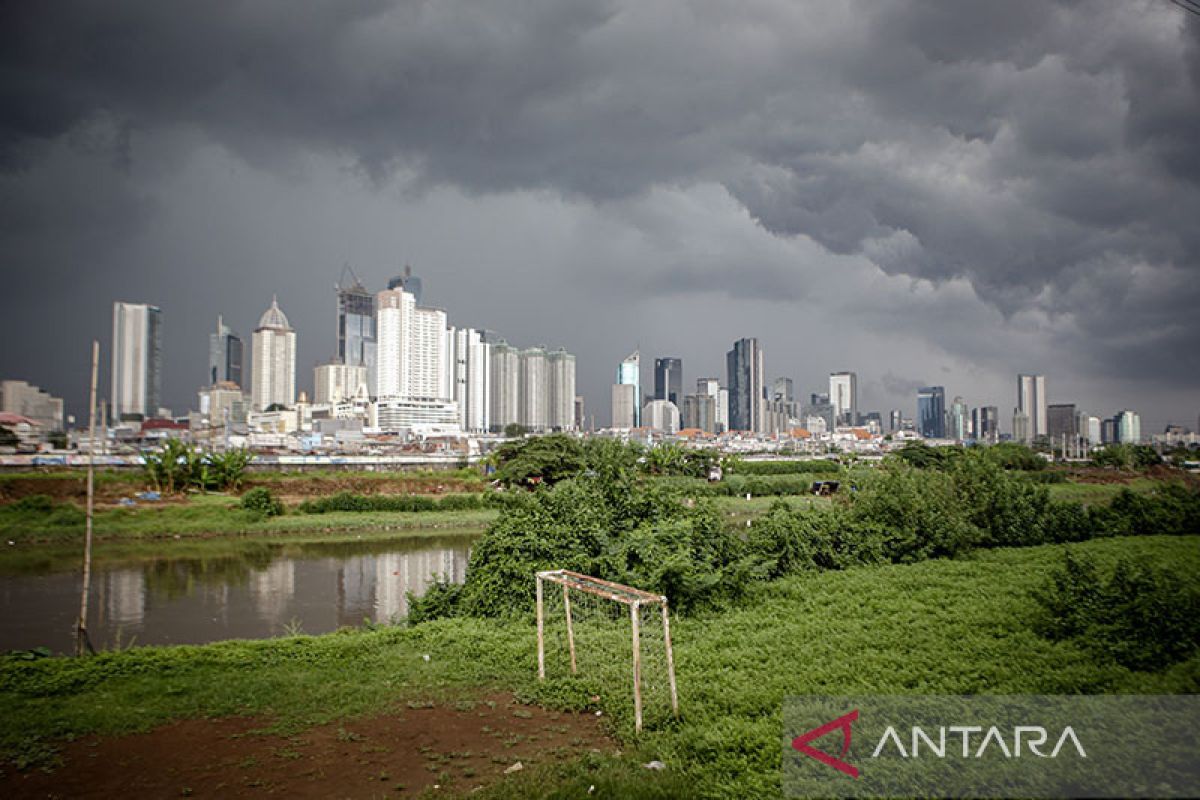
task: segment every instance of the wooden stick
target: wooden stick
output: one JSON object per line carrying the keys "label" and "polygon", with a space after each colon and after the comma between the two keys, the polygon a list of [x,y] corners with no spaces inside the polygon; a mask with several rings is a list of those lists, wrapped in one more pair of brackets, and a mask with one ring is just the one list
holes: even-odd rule
{"label": "wooden stick", "polygon": [[539,575],[536,580],[536,604],[537,626],[537,642],[538,674],[539,680],[545,680],[544,641],[544,623],[543,600],[543,580]]}
{"label": "wooden stick", "polygon": [[666,598],[664,597],[661,604],[667,665],[672,706],[674,714],[677,718],[679,712],[676,681],[674,666],[672,645],[670,633],[668,607]]}
{"label": "wooden stick", "polygon": [[642,729],[642,701],[640,684],[641,670],[640,643],[640,603],[635,601],[630,606],[632,629],[632,647],[633,681],[635,716],[635,732],[640,733]]}
{"label": "wooden stick", "polygon": [[562,588],[563,592],[568,639],[572,674],[577,674],[576,653],[573,635],[573,624],[571,606],[569,595],[569,588],[565,583]]}
{"label": "wooden stick", "polygon": [[87,480],[87,500],[85,546],[80,609],[76,634],[76,656],[83,656],[87,635],[88,600],[90,588],[90,568],[93,531],[94,490],[95,411],[96,401],[99,349],[99,341],[93,340],[89,408],[89,450]]}

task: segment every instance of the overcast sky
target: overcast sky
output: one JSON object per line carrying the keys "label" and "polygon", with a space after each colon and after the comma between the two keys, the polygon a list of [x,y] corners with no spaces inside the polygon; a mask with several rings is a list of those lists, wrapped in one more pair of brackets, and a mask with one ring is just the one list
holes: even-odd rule
{"label": "overcast sky", "polygon": [[862,408],[914,412],[916,387],[939,383],[971,405],[995,404],[1009,428],[1018,372],[1045,373],[1051,402],[1073,402],[1098,414],[1139,409],[1147,433],[1170,421],[1196,427],[1200,392],[1200,21],[1167,0],[860,0],[421,2],[49,2],[5,3],[0,11],[0,251],[4,275],[0,376],[37,382],[84,413],[90,338],[110,346],[113,299],[160,305],[165,325],[164,402],[179,414],[192,405],[206,373],[207,337],[219,312],[246,340],[274,292],[297,331],[299,388],[311,389],[313,364],[334,354],[334,284],[346,263],[374,290],[409,263],[424,282],[426,303],[446,309],[452,325],[494,329],[518,345],[564,346],[578,357],[578,386],[598,424],[609,422],[609,389],[618,360],[640,345],[648,384],[654,356],[682,356],[686,381],[724,374],[724,355],[736,338],[758,336],[770,376],[792,376],[799,394],[826,390],[830,370],[858,372]]}

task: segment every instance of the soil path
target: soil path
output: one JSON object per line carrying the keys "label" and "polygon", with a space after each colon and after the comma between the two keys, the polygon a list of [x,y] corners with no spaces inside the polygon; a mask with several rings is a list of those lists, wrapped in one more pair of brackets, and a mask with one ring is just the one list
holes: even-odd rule
{"label": "soil path", "polygon": [[64,747],[62,765],[49,774],[39,770],[0,773],[0,796],[8,798],[143,797],[259,797],[269,795],[308,798],[342,797],[361,798],[413,796],[435,785],[452,797],[504,779],[507,770],[520,761],[524,769],[536,764],[578,757],[590,751],[614,753],[617,744],[603,733],[596,716],[555,712],[516,703],[510,695],[496,695],[450,705],[404,706],[393,714],[332,723],[289,736],[260,733],[264,720],[240,718],[179,721],[147,733],[110,737],[87,736]]}

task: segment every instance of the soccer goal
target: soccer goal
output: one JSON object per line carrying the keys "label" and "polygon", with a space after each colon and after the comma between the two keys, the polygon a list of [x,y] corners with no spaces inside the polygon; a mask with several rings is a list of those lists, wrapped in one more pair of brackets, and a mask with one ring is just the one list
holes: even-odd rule
{"label": "soccer goal", "polygon": [[[667,597],[566,570],[555,570],[536,573],[538,678],[544,681],[548,672],[565,674],[568,664],[571,676],[586,673],[608,686],[616,677],[613,669],[625,661],[617,654],[629,647],[631,654],[629,667],[632,677],[632,696],[636,732],[643,730],[643,700],[654,700],[663,694],[661,708],[669,701],[672,715],[679,715]],[[562,587],[547,591],[546,582]],[[547,660],[547,644],[552,658]]]}

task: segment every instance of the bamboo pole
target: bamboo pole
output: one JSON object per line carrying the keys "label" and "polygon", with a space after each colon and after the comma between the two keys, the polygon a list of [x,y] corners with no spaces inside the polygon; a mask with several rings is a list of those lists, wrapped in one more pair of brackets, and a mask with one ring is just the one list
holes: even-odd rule
{"label": "bamboo pole", "polygon": [[537,644],[538,674],[539,680],[545,680],[544,639],[543,583],[543,579],[539,575],[536,579],[536,605],[537,627]]}
{"label": "bamboo pole", "polygon": [[672,643],[670,634],[668,606],[666,597],[664,596],[661,603],[666,656],[670,691],[673,713],[677,717],[679,712],[675,671],[674,667]]}
{"label": "bamboo pole", "polygon": [[87,623],[93,529],[94,499],[94,464],[97,380],[98,373],[99,343],[94,339],[92,350],[91,377],[89,403],[89,451],[87,481],[87,500],[85,546],[80,609],[76,634],[76,656],[82,656],[87,642]]}
{"label": "bamboo pole", "polygon": [[573,634],[573,624],[571,606],[569,594],[569,587],[564,583],[562,587],[565,612],[572,675],[577,674],[576,654],[575,645]]}
{"label": "bamboo pole", "polygon": [[634,601],[630,606],[632,629],[632,648],[633,684],[635,715],[635,732],[640,733],[642,729],[642,702],[640,681],[641,675],[640,630],[640,601]]}

